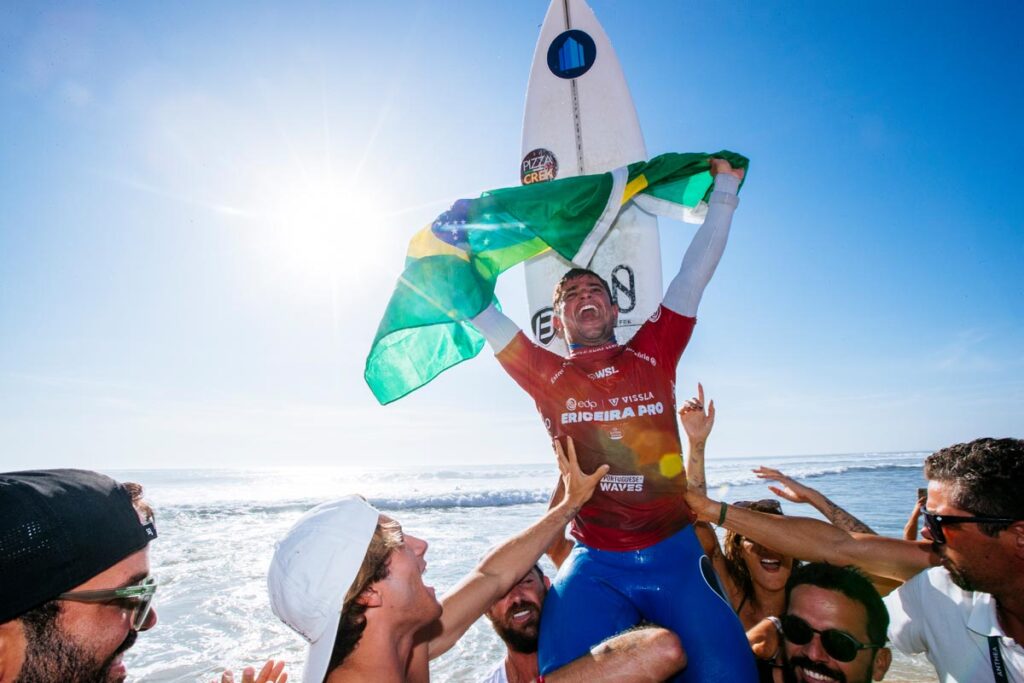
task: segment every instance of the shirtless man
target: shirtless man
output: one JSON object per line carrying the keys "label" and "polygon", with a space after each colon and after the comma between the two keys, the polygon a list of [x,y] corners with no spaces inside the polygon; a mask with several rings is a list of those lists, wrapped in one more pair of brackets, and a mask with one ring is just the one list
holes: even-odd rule
{"label": "shirtless man", "polygon": [[[576,513],[608,470],[603,466],[588,476],[580,471],[570,442],[567,456],[556,446],[566,494],[540,521],[496,547],[440,601],[423,581],[427,541],[403,533],[399,523],[374,509],[362,497],[350,496],[322,504],[306,513],[277,545],[267,578],[273,612],[311,643],[302,681],[306,683],[337,683],[369,681],[389,683],[430,681],[428,662],[449,650],[486,609],[510,590],[538,559],[552,539]],[[674,657],[662,657],[660,667],[648,667],[644,676],[630,670],[638,655],[634,653],[596,652],[548,676],[547,683],[615,681],[655,682],[672,674],[685,661],[676,641]]]}
{"label": "shirtless man", "polygon": [[699,300],[724,250],[743,172],[721,159],[712,159],[711,172],[716,178],[707,216],[683,258],[679,272],[670,283],[661,306],[626,345],[619,345],[613,336],[618,313],[606,282],[590,270],[572,269],[554,290],[554,328],[569,344],[570,358],[563,358],[530,342],[514,323],[492,306],[473,319],[507,372],[533,397],[551,436],[572,436],[585,470],[606,464],[611,468],[593,497],[573,520],[572,534],[578,542],[553,584],[545,606],[540,637],[540,672],[550,672],[588,651],[593,645],[646,619],[677,632],[690,659],[683,680],[742,682],[755,679],[753,662],[739,621],[712,586],[716,584],[692,528],[693,515],[684,502],[686,483],[675,411],[675,377],[677,364],[692,332]]}

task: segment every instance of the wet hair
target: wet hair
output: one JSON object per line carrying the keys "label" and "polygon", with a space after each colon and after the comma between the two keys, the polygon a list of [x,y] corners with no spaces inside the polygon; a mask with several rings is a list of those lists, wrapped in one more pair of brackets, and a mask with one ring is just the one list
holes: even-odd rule
{"label": "wet hair", "polygon": [[814,562],[795,567],[787,582],[785,589],[786,604],[788,605],[792,591],[796,586],[809,585],[840,593],[864,606],[867,613],[867,634],[871,643],[880,647],[885,644],[889,620],[889,615],[881,597],[875,587],[863,572],[853,565],[842,567],[820,562]]}
{"label": "wet hair", "polygon": [[[981,438],[970,442],[958,444],[939,450],[925,460],[925,474],[927,479],[952,484],[951,499],[954,505],[977,515],[1024,520],[1024,497],[1020,494],[1024,483],[1024,440],[1011,438]],[[994,536],[1008,527],[1009,523],[982,523],[977,526],[989,536]]]}
{"label": "wet hair", "polygon": [[[754,592],[753,583],[750,573],[742,554],[742,544],[747,538],[730,530],[726,532],[723,542],[722,552],[726,562],[726,567],[729,575],[746,600],[751,598]],[[777,501],[755,501],[741,506],[751,510],[770,514],[783,515],[778,505]]]}
{"label": "wet hair", "polygon": [[366,627],[365,613],[368,607],[356,599],[362,592],[374,584],[387,578],[389,574],[389,562],[392,552],[403,542],[399,524],[393,521],[378,522],[359,570],[345,596],[337,632],[325,678],[336,668],[340,666],[356,647]]}
{"label": "wet hair", "polygon": [[612,300],[612,294],[607,281],[595,272],[591,270],[577,267],[571,269],[565,273],[556,285],[553,294],[553,306],[556,312],[559,310],[564,292],[564,290],[570,282],[585,276],[593,276],[600,282],[610,300]]}

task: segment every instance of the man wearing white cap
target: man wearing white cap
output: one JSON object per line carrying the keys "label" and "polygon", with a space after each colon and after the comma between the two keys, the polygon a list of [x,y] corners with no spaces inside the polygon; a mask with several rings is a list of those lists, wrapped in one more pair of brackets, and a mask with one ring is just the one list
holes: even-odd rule
{"label": "man wearing white cap", "polygon": [[[311,643],[303,678],[304,683],[337,683],[345,681],[429,681],[428,661],[446,652],[471,625],[530,569],[551,541],[576,514],[609,468],[602,466],[589,476],[580,471],[571,441],[567,457],[556,442],[555,447],[566,495],[535,524],[498,546],[439,602],[432,588],[423,584],[427,541],[403,534],[399,523],[378,512],[359,496],[350,496],[318,506],[304,515],[277,545],[267,578],[274,613]],[[557,681],[557,673],[547,680]]]}

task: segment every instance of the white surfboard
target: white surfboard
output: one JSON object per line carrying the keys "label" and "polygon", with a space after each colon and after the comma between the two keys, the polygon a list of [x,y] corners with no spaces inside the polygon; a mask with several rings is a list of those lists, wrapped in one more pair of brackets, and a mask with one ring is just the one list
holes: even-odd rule
{"label": "white surfboard", "polygon": [[[610,41],[585,0],[551,0],[535,51],[526,100],[522,139],[521,183],[525,184],[605,171],[648,158],[635,107],[619,62]],[[616,337],[621,344],[628,340],[660,304],[663,294],[658,226],[656,218],[630,203],[601,243],[590,264],[575,264],[591,268],[609,282],[614,300],[620,308]],[[550,251],[525,263],[531,329],[535,339],[548,349],[566,355],[565,342],[555,337],[551,321],[553,288],[572,264]]]}

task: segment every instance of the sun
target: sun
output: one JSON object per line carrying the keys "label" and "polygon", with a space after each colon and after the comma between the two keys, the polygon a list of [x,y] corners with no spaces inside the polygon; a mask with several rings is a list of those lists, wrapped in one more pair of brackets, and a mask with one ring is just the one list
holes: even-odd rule
{"label": "sun", "polygon": [[325,176],[314,179],[302,179],[277,185],[269,198],[267,212],[270,256],[281,268],[310,277],[329,277],[336,280],[356,276],[388,248],[387,203],[377,192],[339,177]]}

